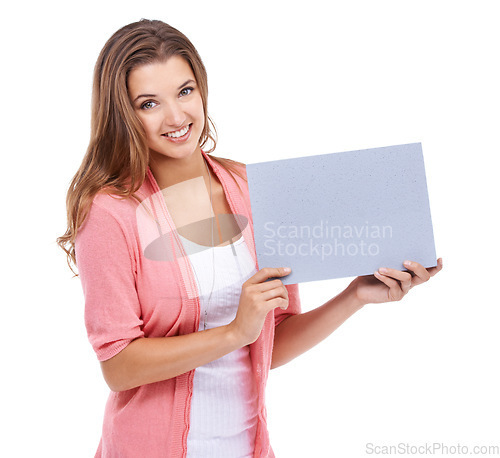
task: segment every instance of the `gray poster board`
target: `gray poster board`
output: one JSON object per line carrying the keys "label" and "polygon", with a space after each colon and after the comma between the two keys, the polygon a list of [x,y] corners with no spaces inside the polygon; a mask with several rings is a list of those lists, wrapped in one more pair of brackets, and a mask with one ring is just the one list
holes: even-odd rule
{"label": "gray poster board", "polygon": [[381,266],[404,270],[403,260],[417,261],[426,267],[436,266],[436,256],[421,142],[408,144],[247,164],[247,172],[253,218],[256,248],[259,268],[290,266],[293,273],[281,279],[287,284],[371,274]]}

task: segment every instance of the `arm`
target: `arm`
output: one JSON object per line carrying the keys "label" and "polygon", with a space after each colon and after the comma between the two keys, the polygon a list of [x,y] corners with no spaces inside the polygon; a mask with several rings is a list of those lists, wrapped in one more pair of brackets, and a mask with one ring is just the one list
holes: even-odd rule
{"label": "arm", "polygon": [[101,366],[105,380],[113,391],[119,391],[131,389],[141,385],[168,379],[177,376],[221,357],[237,349],[255,342],[259,336],[268,313],[276,307],[286,308],[288,303],[287,295],[280,280],[265,281],[271,277],[277,277],[289,274],[282,269],[264,268],[259,271],[243,284],[238,308],[235,319],[227,325],[207,330],[179,336],[149,338],[141,337],[131,342],[120,352],[108,360],[101,362]]}
{"label": "arm", "polygon": [[178,336],[150,338],[139,338],[133,341],[119,353],[110,359],[101,362],[101,367],[105,380],[112,391],[123,391],[142,385],[172,378],[219,358],[241,347],[228,325],[202,331]]}
{"label": "arm", "polygon": [[289,274],[282,269],[263,268],[243,284],[236,318],[230,324],[209,330],[176,336],[149,338],[144,335],[141,306],[135,285],[133,241],[128,239],[126,223],[101,205],[92,205],[84,225],[80,228],[75,241],[77,264],[85,298],[85,323],[90,341],[100,361],[105,380],[113,391],[127,390],[142,385],[172,378],[216,359],[236,349],[254,342],[260,334],[267,314],[276,307],[286,308],[288,303],[286,291],[280,280],[266,281],[271,277],[279,277]]}
{"label": "arm", "polygon": [[143,384],[155,382],[173,377],[220,357],[237,348],[237,343],[227,326],[198,333],[168,337],[146,338],[143,329],[142,311],[136,288],[133,241],[129,238],[125,218],[117,220],[116,213],[121,216],[116,210],[112,213],[105,205],[109,204],[105,200],[102,206],[98,204],[92,205],[85,223],[78,232],[75,244],[77,264],[85,298],[85,323],[90,341],[99,359],[104,377],[111,390],[116,391],[128,390]]}
{"label": "arm", "polygon": [[354,296],[352,288],[348,288],[321,306],[315,309],[305,313],[291,316],[282,321],[276,328],[272,358],[271,369],[278,367],[288,362],[316,345],[327,337],[352,315],[357,311],[362,308],[364,304]]}
{"label": "arm", "polygon": [[290,316],[276,326],[271,368],[275,368],[285,364],[297,356],[305,352],[323,340],[352,315],[366,304],[399,301],[406,295],[411,288],[427,281],[442,269],[442,258],[437,260],[437,266],[427,269],[418,263],[405,261],[405,265],[410,272],[399,271],[394,269],[380,269],[373,275],[357,277],[344,291],[321,306],[306,313]]}

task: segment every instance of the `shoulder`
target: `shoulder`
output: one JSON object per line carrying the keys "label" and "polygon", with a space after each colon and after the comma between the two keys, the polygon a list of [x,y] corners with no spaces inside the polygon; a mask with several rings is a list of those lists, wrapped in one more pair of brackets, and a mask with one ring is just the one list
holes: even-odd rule
{"label": "shoulder", "polygon": [[92,204],[92,208],[97,208],[111,216],[118,221],[123,223],[135,217],[138,204],[133,198],[124,198],[113,194],[109,194],[104,191],[101,191],[95,195]]}
{"label": "shoulder", "polygon": [[211,154],[206,154],[212,159],[214,159],[218,161],[219,162],[224,162],[235,165],[236,166],[243,167],[247,166],[243,163],[230,158],[224,157],[216,156],[210,153]]}
{"label": "shoulder", "polygon": [[230,159],[225,159],[236,167],[241,169],[244,170],[246,169],[246,164],[245,164],[241,162]]}
{"label": "shoulder", "polygon": [[246,164],[240,162],[234,161],[235,168],[242,174],[247,178],[246,165]]}
{"label": "shoulder", "polygon": [[101,190],[95,195],[81,224],[77,231],[77,237],[85,232],[90,239],[98,234],[108,234],[108,236],[121,234],[127,239],[133,239],[136,231],[137,209],[139,203],[132,198],[124,198]]}
{"label": "shoulder", "polygon": [[242,181],[247,182],[246,164],[236,161],[232,159],[214,156],[210,154],[210,158],[216,162],[224,171],[232,176],[237,182]]}
{"label": "shoulder", "polygon": [[236,168],[246,169],[246,164],[243,163],[230,158],[215,156],[211,154],[210,157],[218,162],[227,164]]}
{"label": "shoulder", "polygon": [[115,259],[121,253],[128,253],[127,256],[134,262],[137,245],[137,234],[136,212],[131,198],[123,199],[100,192],[94,196],[87,213],[77,231],[75,238],[75,248],[78,270],[81,266],[91,268],[91,264],[96,262],[95,259]]}

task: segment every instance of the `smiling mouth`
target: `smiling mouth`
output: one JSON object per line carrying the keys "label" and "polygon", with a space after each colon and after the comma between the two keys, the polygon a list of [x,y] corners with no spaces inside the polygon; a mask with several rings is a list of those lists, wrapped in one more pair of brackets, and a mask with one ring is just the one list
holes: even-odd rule
{"label": "smiling mouth", "polygon": [[177,131],[165,133],[166,134],[162,134],[162,136],[170,138],[177,138],[185,136],[189,131],[192,125],[192,123],[187,126]]}

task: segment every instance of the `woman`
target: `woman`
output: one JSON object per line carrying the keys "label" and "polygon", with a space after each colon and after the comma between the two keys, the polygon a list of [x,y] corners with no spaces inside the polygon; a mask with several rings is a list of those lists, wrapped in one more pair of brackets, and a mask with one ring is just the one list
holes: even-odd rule
{"label": "woman", "polygon": [[[443,267],[440,259],[436,268],[426,269],[418,263],[406,264],[411,273],[388,269],[355,279],[345,291],[315,310],[301,314],[297,284],[284,286],[279,278],[290,273],[285,267],[257,269],[245,165],[209,155],[216,148],[207,111],[207,81],[205,69],[196,49],[182,33],[159,21],[142,20],[119,29],[104,46],[95,68],[93,92],[91,141],[85,158],[70,187],[67,198],[68,229],[58,242],[78,268],[85,297],[85,317],[88,334],[111,392],[106,407],[101,441],[96,456],[111,457],[211,457],[273,457],[266,425],[264,391],[269,369],[282,365],[317,344],[366,303],[400,300],[413,286],[423,283]],[[208,140],[214,144],[211,150],[203,151]]]}

